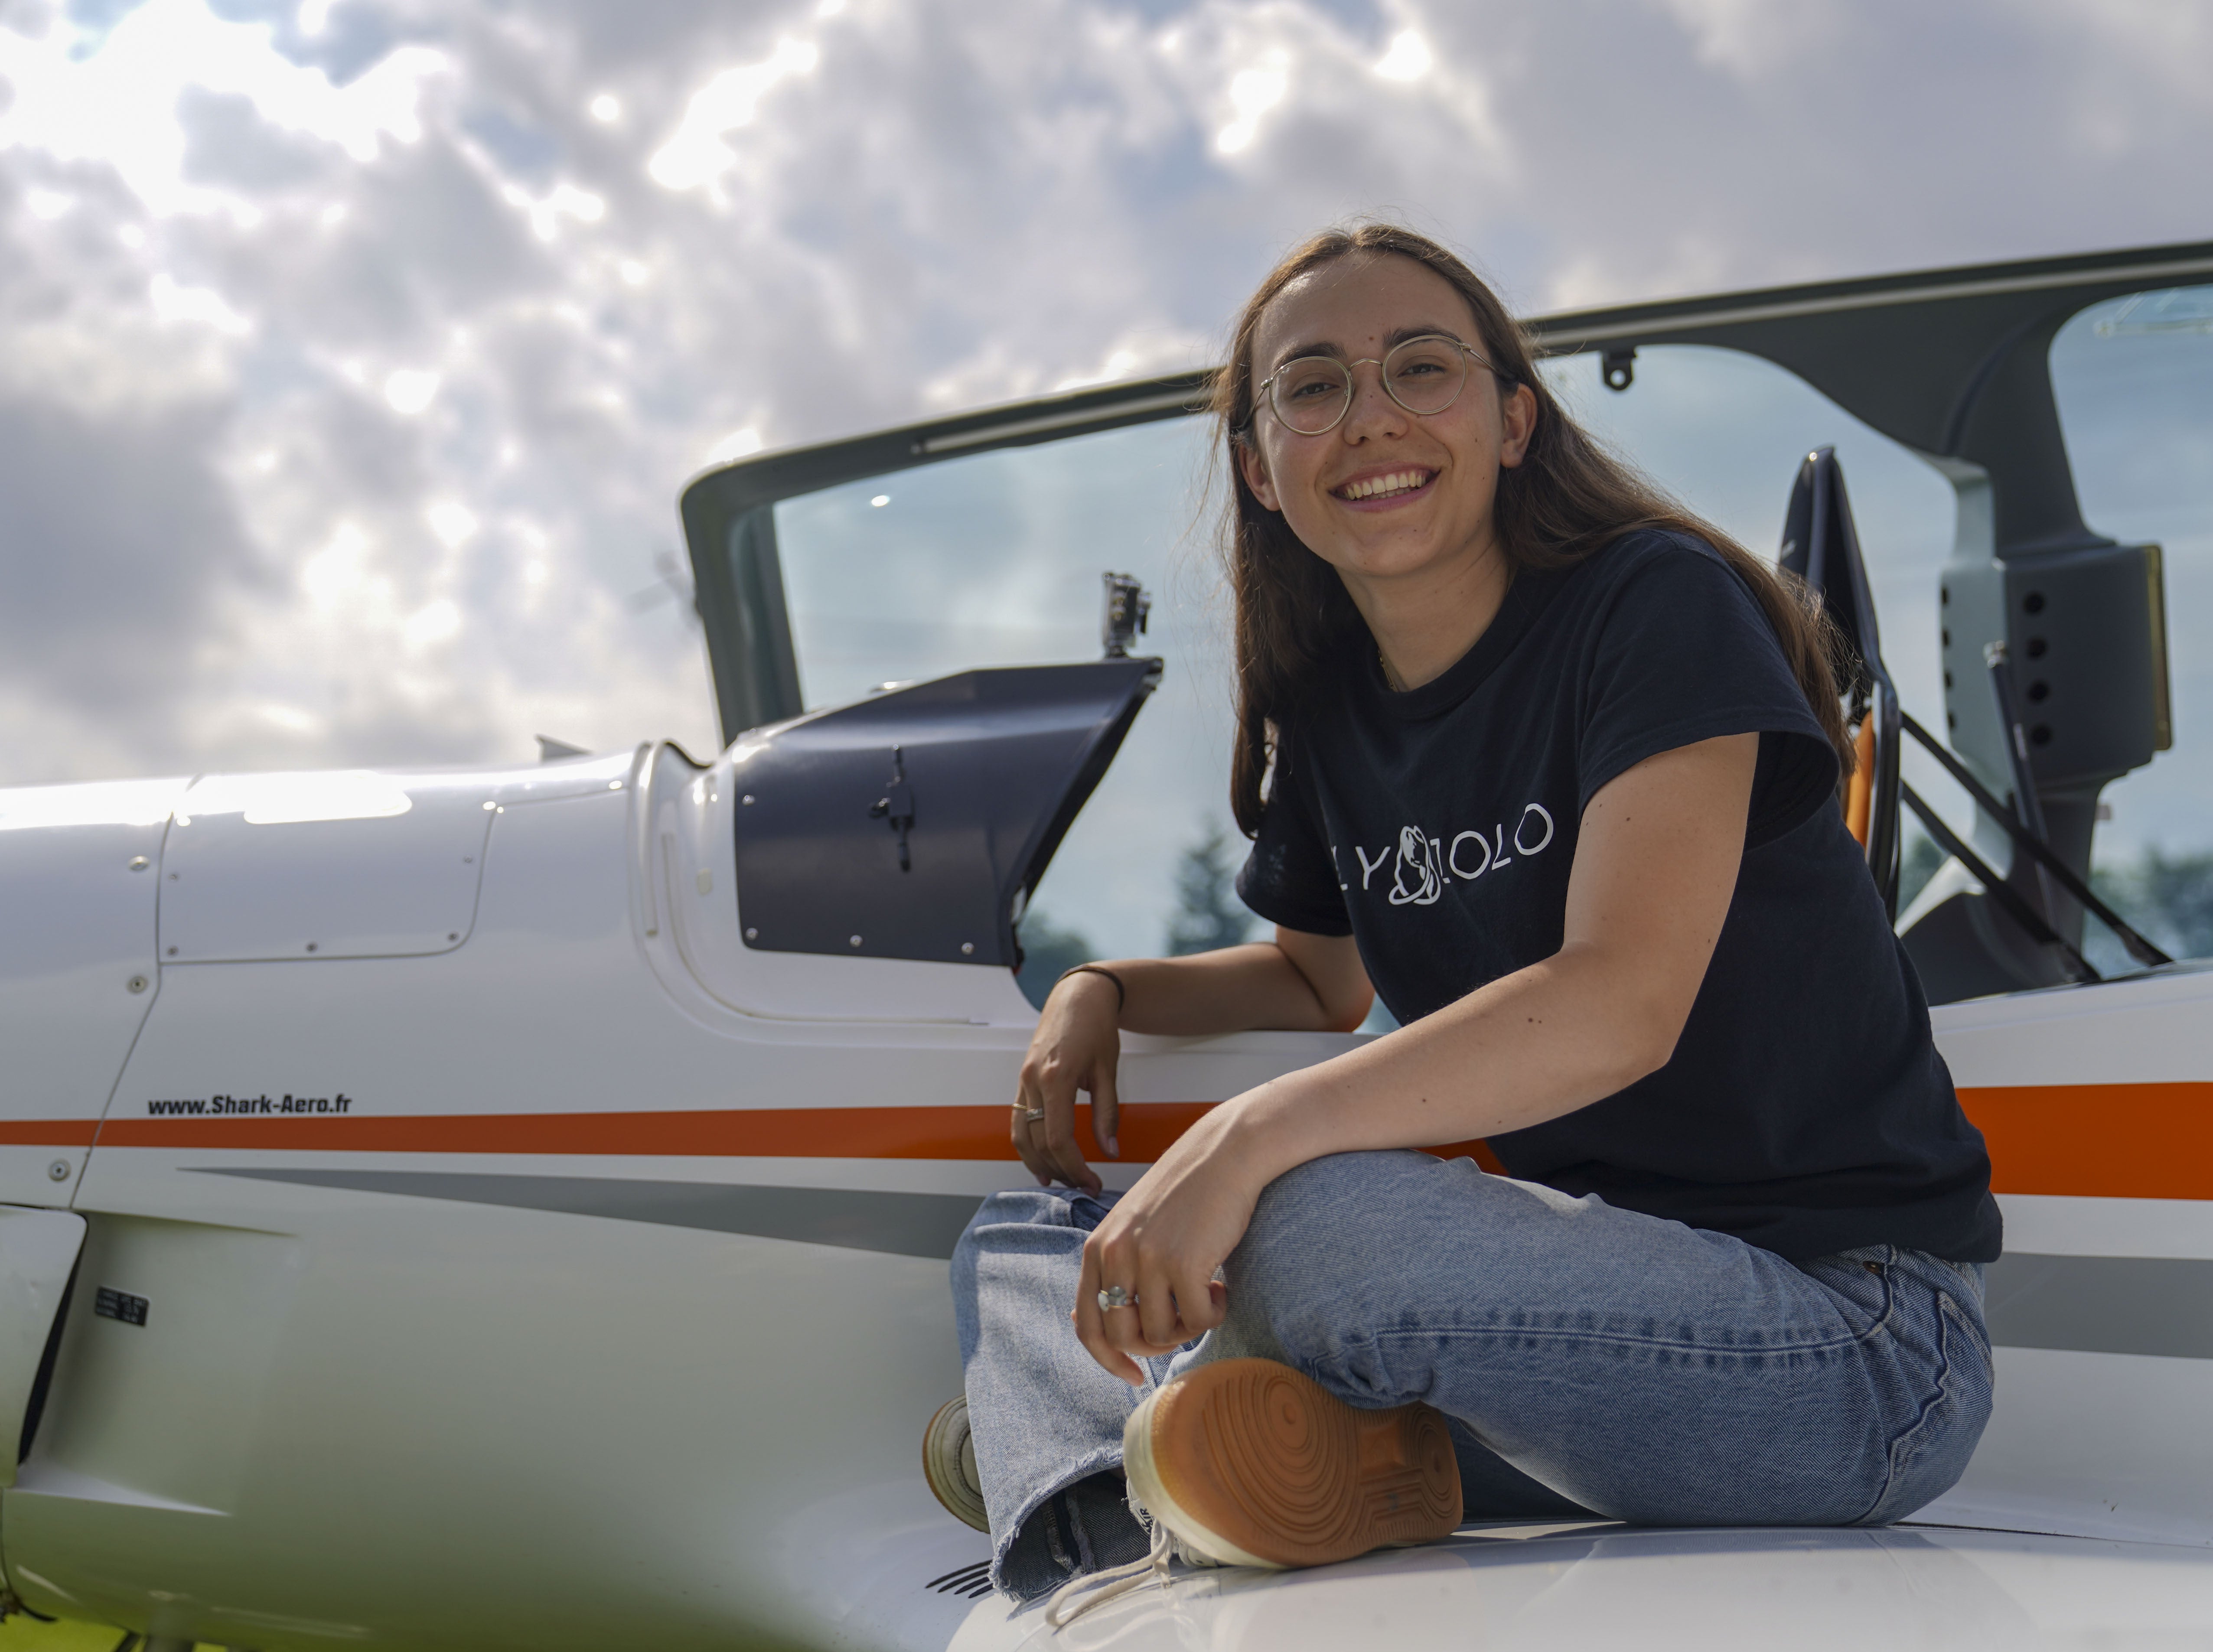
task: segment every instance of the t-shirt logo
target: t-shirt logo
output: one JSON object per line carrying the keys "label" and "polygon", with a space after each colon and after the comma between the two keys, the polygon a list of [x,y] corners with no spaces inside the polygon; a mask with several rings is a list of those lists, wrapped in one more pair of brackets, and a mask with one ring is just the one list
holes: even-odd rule
{"label": "t-shirt logo", "polygon": [[[1435,905],[1450,881],[1472,882],[1488,873],[1511,865],[1516,856],[1531,857],[1551,845],[1556,834],[1553,817],[1542,805],[1527,803],[1510,834],[1502,822],[1489,831],[1468,830],[1455,833],[1448,846],[1442,838],[1424,834],[1417,826],[1401,827],[1395,852],[1379,849],[1372,862],[1363,846],[1353,845],[1362,874],[1361,890],[1369,890],[1373,877],[1389,860],[1392,881],[1387,897],[1393,906]],[[1329,850],[1334,865],[1337,851],[1333,844]]]}
{"label": "t-shirt logo", "polygon": [[[1433,904],[1441,897],[1443,880],[1440,867],[1440,844],[1436,839],[1426,838],[1417,826],[1409,826],[1401,829],[1389,900],[1393,905]],[[1406,886],[1410,874],[1415,881],[1411,888]]]}

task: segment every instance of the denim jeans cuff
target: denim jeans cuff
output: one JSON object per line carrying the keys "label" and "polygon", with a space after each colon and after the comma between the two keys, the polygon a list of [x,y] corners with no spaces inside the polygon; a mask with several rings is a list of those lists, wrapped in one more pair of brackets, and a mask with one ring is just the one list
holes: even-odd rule
{"label": "denim jeans cuff", "polygon": [[1072,1578],[1142,1558],[1149,1551],[1150,1537],[1128,1505],[1118,1444],[1113,1450],[1091,1454],[1052,1489],[1023,1509],[995,1546],[991,1580],[1001,1591],[1024,1603],[1040,1598]]}

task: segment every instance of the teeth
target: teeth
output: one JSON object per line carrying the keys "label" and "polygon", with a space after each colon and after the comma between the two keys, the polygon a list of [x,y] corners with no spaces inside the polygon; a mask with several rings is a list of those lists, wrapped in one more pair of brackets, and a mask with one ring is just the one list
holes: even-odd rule
{"label": "teeth", "polygon": [[1433,473],[1424,470],[1406,470],[1369,479],[1350,485],[1339,491],[1339,496],[1348,500],[1356,500],[1412,491],[1426,484]]}

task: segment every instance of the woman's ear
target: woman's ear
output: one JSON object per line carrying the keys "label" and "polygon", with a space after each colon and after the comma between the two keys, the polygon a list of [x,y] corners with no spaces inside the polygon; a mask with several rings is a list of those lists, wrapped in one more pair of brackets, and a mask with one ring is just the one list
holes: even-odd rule
{"label": "woman's ear", "polygon": [[1528,385],[1516,382],[1510,393],[1502,399],[1503,437],[1499,461],[1503,467],[1516,467],[1523,461],[1539,417],[1537,400]]}
{"label": "woman's ear", "polygon": [[1247,488],[1264,508],[1272,512],[1280,512],[1281,507],[1265,462],[1255,443],[1240,439],[1235,444],[1237,461]]}

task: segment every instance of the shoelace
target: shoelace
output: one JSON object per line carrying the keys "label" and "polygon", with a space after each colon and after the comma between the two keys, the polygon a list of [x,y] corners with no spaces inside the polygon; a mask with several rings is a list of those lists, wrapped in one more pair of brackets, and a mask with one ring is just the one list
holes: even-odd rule
{"label": "shoelace", "polygon": [[1156,1582],[1165,1593],[1171,1582],[1169,1566],[1176,1546],[1165,1523],[1155,1519],[1150,1553],[1137,1560],[1076,1577],[1056,1591],[1046,1605],[1044,1615],[1046,1625],[1058,1631],[1082,1615],[1123,1595]]}

